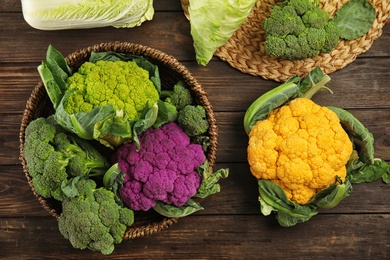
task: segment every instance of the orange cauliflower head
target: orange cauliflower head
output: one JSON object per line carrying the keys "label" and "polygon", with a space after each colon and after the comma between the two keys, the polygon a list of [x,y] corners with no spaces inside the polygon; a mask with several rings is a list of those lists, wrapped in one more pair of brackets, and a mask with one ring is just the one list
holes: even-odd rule
{"label": "orange cauliflower head", "polygon": [[329,109],[318,105],[309,99],[305,98],[298,98],[293,100],[286,105],[272,111],[267,119],[259,121],[253,126],[249,134],[248,157],[251,173],[258,179],[270,180],[281,186],[286,193],[289,199],[299,204],[306,204],[318,192],[337,182],[336,175],[344,182],[346,175],[346,165],[353,150],[353,145],[335,113]]}

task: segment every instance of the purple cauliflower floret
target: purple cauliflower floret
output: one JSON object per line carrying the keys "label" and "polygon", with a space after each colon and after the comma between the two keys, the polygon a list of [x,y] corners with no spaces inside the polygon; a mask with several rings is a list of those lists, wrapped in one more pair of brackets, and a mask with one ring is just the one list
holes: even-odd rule
{"label": "purple cauliflower floret", "polygon": [[140,144],[140,151],[136,151],[137,148],[135,143],[128,143],[121,146],[117,151],[116,158],[120,170],[126,174],[124,180],[120,195],[124,203],[133,210],[141,210],[146,211],[155,206],[157,201],[159,201],[179,207],[183,206],[188,200],[196,194],[201,182],[201,178],[196,169],[205,162],[206,158],[201,145],[197,144],[191,144],[189,136],[176,123],[172,122],[156,129],[151,128],[139,136]]}

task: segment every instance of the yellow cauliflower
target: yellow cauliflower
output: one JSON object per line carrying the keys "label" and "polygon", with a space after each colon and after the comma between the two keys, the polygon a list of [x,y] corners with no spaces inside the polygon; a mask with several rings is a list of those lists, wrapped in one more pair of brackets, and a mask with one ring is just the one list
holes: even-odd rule
{"label": "yellow cauliflower", "polygon": [[272,111],[267,119],[258,121],[252,128],[249,134],[248,160],[252,174],[259,179],[270,180],[281,186],[286,193],[289,199],[299,204],[306,204],[318,192],[337,182],[336,175],[344,182],[346,175],[346,165],[353,150],[353,145],[335,113],[329,109],[318,105],[309,99],[305,98],[297,98],[283,106]]}

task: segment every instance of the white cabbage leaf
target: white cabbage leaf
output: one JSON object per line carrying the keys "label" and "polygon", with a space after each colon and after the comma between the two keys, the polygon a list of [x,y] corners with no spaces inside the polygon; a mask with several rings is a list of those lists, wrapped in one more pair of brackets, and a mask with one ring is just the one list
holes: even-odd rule
{"label": "white cabbage leaf", "polygon": [[119,28],[130,28],[141,25],[143,22],[152,20],[154,13],[153,0],[22,0],[22,9],[24,18],[29,25],[37,29],[44,30],[82,29],[89,28],[104,27],[111,26]]}
{"label": "white cabbage leaf", "polygon": [[197,62],[201,65],[207,65],[214,53],[218,48],[226,43],[233,34],[246,20],[257,0],[190,0],[189,3],[188,12],[190,17],[191,35],[193,39]]}

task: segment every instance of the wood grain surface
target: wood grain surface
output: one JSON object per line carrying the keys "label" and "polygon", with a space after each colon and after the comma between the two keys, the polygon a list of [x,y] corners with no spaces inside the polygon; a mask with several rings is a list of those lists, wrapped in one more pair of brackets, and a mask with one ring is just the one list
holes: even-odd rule
{"label": "wood grain surface", "polygon": [[[153,20],[131,29],[100,28],[83,30],[42,31],[31,28],[23,19],[20,0],[0,0],[0,259],[207,259],[390,259],[390,186],[379,180],[373,183],[354,185],[352,194],[335,208],[322,211],[308,222],[291,228],[280,227],[273,216],[263,217],[259,209],[257,183],[250,173],[246,160],[247,137],[242,126],[242,121],[245,110],[258,96],[280,84],[242,73],[215,57],[204,67],[196,64],[189,23],[185,18],[178,0],[156,0],[154,6],[156,11]],[[56,220],[43,209],[29,187],[19,160],[19,129],[26,102],[39,79],[36,68],[45,57],[46,48],[50,43],[65,55],[93,44],[112,41],[124,41],[142,44],[158,49],[175,57],[189,69],[206,91],[213,106],[219,129],[219,142],[216,168],[230,168],[230,177],[221,181],[221,192],[203,201],[204,210],[182,219],[168,229],[148,237],[126,241],[117,246],[113,254],[106,256],[87,250],[76,250],[59,233]],[[318,104],[344,107],[360,119],[373,134],[375,139],[376,156],[390,162],[390,26],[386,25],[381,36],[366,53],[359,56],[354,62],[343,69],[330,74],[332,80],[329,86],[334,93],[323,92],[316,95],[314,99]]]}

